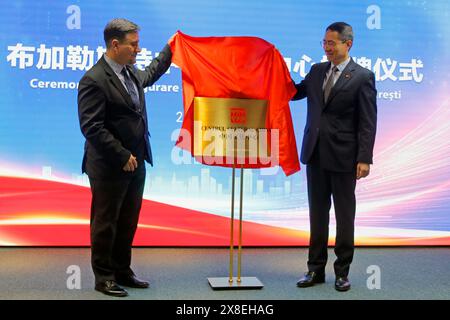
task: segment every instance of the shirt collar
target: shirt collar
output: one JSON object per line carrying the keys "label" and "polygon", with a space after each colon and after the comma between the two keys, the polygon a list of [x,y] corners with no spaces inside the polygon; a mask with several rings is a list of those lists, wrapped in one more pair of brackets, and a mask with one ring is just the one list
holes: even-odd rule
{"label": "shirt collar", "polygon": [[[348,64],[349,63],[351,58],[350,59],[350,55],[346,60],[342,62],[338,65],[337,66],[337,67],[340,73],[341,72],[342,72]],[[333,62],[332,64],[331,62],[331,68],[330,68],[331,70],[334,66]]]}
{"label": "shirt collar", "polygon": [[120,64],[116,62],[105,54],[104,53],[104,57],[109,66],[111,67],[116,74],[120,74],[125,66]]}

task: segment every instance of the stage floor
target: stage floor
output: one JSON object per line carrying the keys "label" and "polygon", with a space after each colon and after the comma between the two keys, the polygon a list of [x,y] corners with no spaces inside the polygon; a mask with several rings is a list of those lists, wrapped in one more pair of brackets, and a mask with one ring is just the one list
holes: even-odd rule
{"label": "stage floor", "polygon": [[[350,272],[352,288],[349,292],[341,293],[334,289],[333,263],[335,258],[333,250],[329,250],[329,261],[327,267],[326,283],[302,289],[296,287],[296,282],[306,269],[307,248],[244,248],[242,277],[257,277],[265,286],[260,290],[213,291],[207,282],[208,277],[228,277],[229,253],[228,249],[216,248],[134,248],[133,253],[133,269],[139,277],[150,281],[151,285],[150,289],[127,289],[130,294],[128,298],[113,298],[94,291],[94,280],[90,265],[90,248],[12,248],[2,247],[0,251],[0,299],[37,299],[62,300],[85,299],[164,299],[175,300],[184,299],[195,300],[214,299],[233,300],[238,299],[265,300],[356,299],[450,299],[450,248],[357,248]],[[68,266],[77,265],[81,273],[81,289],[67,289],[67,279],[72,275],[67,273]],[[368,289],[368,282],[375,285],[373,271],[369,274],[366,270],[379,267],[381,289]]]}

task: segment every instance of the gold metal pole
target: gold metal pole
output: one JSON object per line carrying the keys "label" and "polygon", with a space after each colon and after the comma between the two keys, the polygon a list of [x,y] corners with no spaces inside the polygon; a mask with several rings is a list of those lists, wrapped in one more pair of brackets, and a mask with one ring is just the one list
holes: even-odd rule
{"label": "gold metal pole", "polygon": [[220,290],[227,289],[225,290],[242,289],[262,289],[264,286],[258,278],[254,277],[241,277],[242,257],[243,209],[244,176],[244,169],[241,165],[240,199],[239,228],[238,250],[237,277],[233,277],[233,265],[234,261],[233,257],[234,243],[234,206],[235,184],[235,167],[234,165],[232,175],[232,198],[231,219],[230,223],[231,227],[230,242],[230,254],[229,277],[212,277],[208,278],[208,281],[213,290]]}
{"label": "gold metal pole", "polygon": [[238,269],[237,282],[240,283],[241,281],[241,269],[242,243],[242,225],[243,213],[242,215],[243,207],[243,188],[244,174],[244,170],[243,166],[241,166],[241,170],[240,195],[240,203],[239,224],[239,237],[238,258]]}
{"label": "gold metal pole", "polygon": [[231,205],[231,218],[230,225],[231,223],[230,230],[231,228],[230,241],[230,253],[229,272],[229,283],[233,283],[233,265],[234,255],[233,251],[234,247],[234,204],[235,184],[235,166],[233,166],[232,172],[232,176]]}

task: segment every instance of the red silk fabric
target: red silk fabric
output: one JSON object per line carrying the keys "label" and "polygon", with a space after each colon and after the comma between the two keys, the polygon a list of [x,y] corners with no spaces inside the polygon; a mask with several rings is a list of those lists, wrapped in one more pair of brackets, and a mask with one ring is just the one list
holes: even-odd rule
{"label": "red silk fabric", "polygon": [[[279,146],[278,163],[287,176],[300,170],[300,166],[291,115],[289,108],[289,102],[296,90],[282,56],[273,45],[262,39],[255,37],[192,37],[178,31],[169,42],[173,54],[172,61],[182,69],[182,76],[184,112],[182,128],[193,134],[193,115],[194,97],[261,99],[269,101],[266,124],[267,129],[279,129]],[[192,153],[193,149],[192,141],[184,141],[179,138],[178,146]],[[264,166],[245,164],[244,168],[256,168]],[[233,166],[224,163],[220,166]]]}

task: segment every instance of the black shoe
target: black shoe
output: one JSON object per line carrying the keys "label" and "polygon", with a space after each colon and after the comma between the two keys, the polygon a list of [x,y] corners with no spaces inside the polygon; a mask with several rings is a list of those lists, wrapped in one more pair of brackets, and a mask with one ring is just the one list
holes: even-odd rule
{"label": "black shoe", "polygon": [[335,284],[335,288],[337,291],[344,292],[350,290],[351,286],[350,282],[347,277],[336,277]]}
{"label": "black shoe", "polygon": [[323,273],[318,273],[309,271],[297,282],[297,286],[302,288],[309,287],[313,286],[314,284],[323,283],[325,282],[325,274]]}
{"label": "black shoe", "polygon": [[97,283],[95,286],[95,290],[96,290],[103,293],[107,295],[118,297],[124,297],[128,296],[128,292],[124,289],[117,285],[117,283],[113,280],[106,280],[108,281]]}
{"label": "black shoe", "polygon": [[148,288],[150,284],[149,283],[149,282],[141,280],[137,278],[133,275],[129,275],[127,276],[116,276],[116,280],[118,284],[128,287],[135,288]]}

